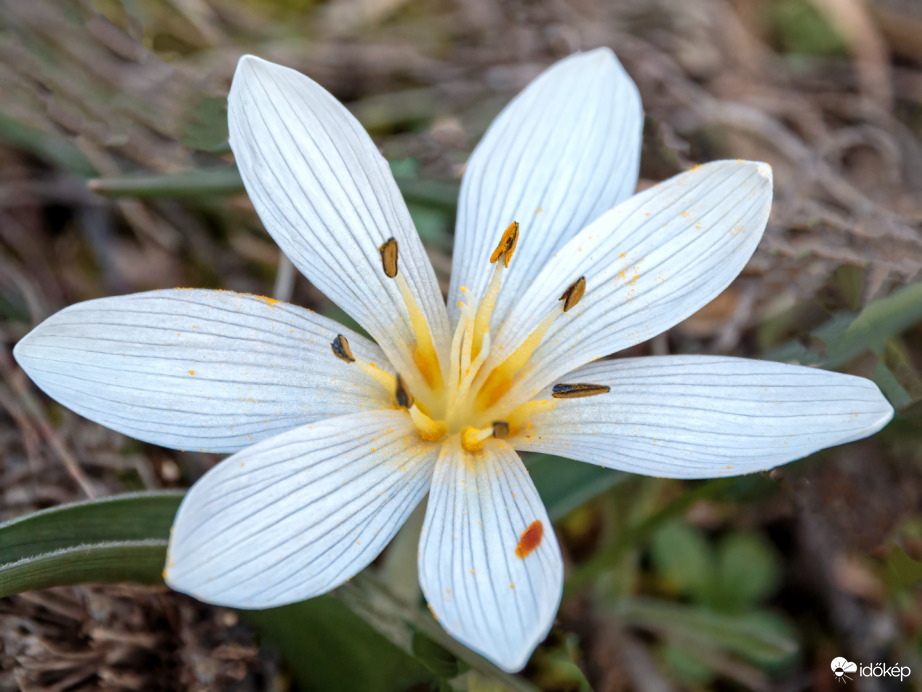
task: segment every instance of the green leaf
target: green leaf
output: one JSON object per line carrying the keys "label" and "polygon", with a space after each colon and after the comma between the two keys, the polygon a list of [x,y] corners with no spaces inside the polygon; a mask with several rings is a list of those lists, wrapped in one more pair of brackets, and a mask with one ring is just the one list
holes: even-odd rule
{"label": "green leaf", "polygon": [[746,479],[737,478],[712,479],[698,484],[695,488],[684,493],[659,509],[653,514],[636,524],[620,532],[618,538],[571,572],[565,583],[564,592],[565,598],[586,587],[603,574],[607,572],[623,558],[626,553],[650,538],[659,529],[674,519],[681,516],[699,500],[726,492]]}
{"label": "green leaf", "polygon": [[422,632],[417,631],[413,633],[412,650],[415,657],[428,669],[439,678],[446,679],[451,679],[465,671],[468,667],[460,661],[450,652]]}
{"label": "green leaf", "polygon": [[811,333],[826,345],[824,353],[806,348],[797,341],[789,342],[767,353],[766,357],[775,360],[796,360],[803,364],[835,368],[848,362],[867,351],[880,352],[888,340],[922,321],[922,282],[916,282],[899,289],[889,296],[871,303],[856,316],[850,313],[840,313]]}
{"label": "green leaf", "polygon": [[69,548],[24,558],[18,561],[0,565],[0,598],[31,590],[93,582],[132,582],[152,584],[162,582],[162,573],[166,556],[167,540],[141,540],[137,541],[109,542]]}
{"label": "green leaf", "polygon": [[703,599],[714,584],[716,574],[714,554],[710,544],[699,529],[682,523],[677,522],[666,525],[654,534],[651,546],[651,556],[659,572],[670,586],[681,593],[693,595]]}
{"label": "green leaf", "polygon": [[[100,543],[117,543],[153,540],[166,542],[172,521],[185,491],[155,491],[126,494],[51,508],[5,522],[0,525],[0,565],[51,552]],[[157,572],[158,578],[162,567],[162,562]]]}
{"label": "green leaf", "polygon": [[711,685],[716,677],[715,672],[704,662],[681,647],[670,643],[665,643],[661,648],[660,652],[664,665],[684,687],[698,687]]}
{"label": "green leaf", "polygon": [[213,97],[205,95],[196,105],[193,111],[189,114],[187,122],[181,134],[180,143],[187,147],[212,153],[223,153],[228,150],[227,99],[222,97]]}
{"label": "green leaf", "polygon": [[780,577],[777,556],[771,544],[757,534],[739,532],[729,535],[722,542],[718,550],[717,589],[712,593],[711,604],[720,609],[729,611],[746,609],[772,594],[777,588]]}
{"label": "green leaf", "polygon": [[537,488],[552,521],[559,520],[594,497],[606,491],[624,481],[627,475],[621,472],[563,458],[543,454],[531,456],[527,461],[528,471]]}
{"label": "green leaf", "polygon": [[667,640],[680,646],[684,642],[691,642],[698,646],[723,651],[763,665],[776,665],[789,660],[798,652],[798,643],[786,623],[773,614],[758,612],[749,612],[742,614],[728,614],[718,613],[696,606],[639,598],[635,599],[622,599],[614,608],[614,614],[628,624],[658,633]]}
{"label": "green leaf", "polygon": [[91,582],[121,582],[157,583],[161,581],[170,525],[183,493],[178,491],[129,494],[57,507],[38,512],[0,524],[0,597],[29,590]]}
{"label": "green leaf", "polygon": [[261,631],[265,640],[281,653],[299,684],[299,690],[341,690],[345,692],[387,692],[410,689],[417,685],[438,687],[438,680],[423,664],[393,644],[350,610],[345,604],[333,597],[323,596],[311,600],[263,611],[243,611],[244,618]]}
{"label": "green leaf", "polygon": [[902,547],[894,545],[891,552],[887,558],[886,563],[889,573],[890,581],[903,588],[907,588],[917,585],[922,579],[922,562],[914,560],[908,555]]}
{"label": "green leaf", "polygon": [[78,147],[65,136],[45,131],[22,122],[6,114],[0,113],[0,140],[20,149],[27,151],[49,163],[79,177],[87,178],[98,174],[94,166]]}

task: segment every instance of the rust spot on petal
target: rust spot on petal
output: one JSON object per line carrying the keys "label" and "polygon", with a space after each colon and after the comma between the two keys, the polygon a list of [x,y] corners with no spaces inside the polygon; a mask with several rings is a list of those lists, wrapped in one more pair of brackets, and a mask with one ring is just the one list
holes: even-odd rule
{"label": "rust spot on petal", "polygon": [[515,552],[517,557],[523,559],[539,546],[542,540],[544,531],[542,522],[535,519],[521,535]]}

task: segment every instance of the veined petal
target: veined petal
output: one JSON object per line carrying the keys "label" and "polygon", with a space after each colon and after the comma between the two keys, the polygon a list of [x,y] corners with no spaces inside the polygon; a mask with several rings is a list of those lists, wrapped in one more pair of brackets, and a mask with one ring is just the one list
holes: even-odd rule
{"label": "veined petal", "polygon": [[328,419],[287,432],[246,449],[222,461],[195,484],[184,498],[172,527],[165,578],[171,587],[207,602],[241,608],[268,608],[313,597],[335,588],[362,569],[380,553],[427,491],[439,446],[421,441],[409,416],[403,411],[379,411]]}
{"label": "veined petal", "polygon": [[465,171],[460,196],[452,275],[448,304],[452,323],[458,322],[459,287],[466,286],[467,295],[479,300],[491,276],[489,259],[505,228],[513,221],[519,221],[522,233],[510,271],[505,274],[493,321],[497,326],[557,249],[589,223],[634,192],[637,180],[643,118],[639,92],[610,49],[602,48],[564,58],[540,75],[500,113],[472,154]]}
{"label": "veined petal", "polygon": [[236,451],[259,440],[321,418],[392,406],[391,393],[334,356],[329,345],[339,332],[347,336],[356,356],[390,370],[382,351],[370,341],[328,319],[301,308],[267,298],[224,291],[174,289],[93,300],[73,305],[46,319],[15,346],[14,355],[19,364],[44,392],[64,405],[91,420],[138,439],[171,448],[220,452]]}
{"label": "veined petal", "polygon": [[545,638],[551,626],[562,595],[563,569],[559,546],[542,502],[518,455],[502,440],[488,440],[482,452],[465,453],[456,437],[445,445],[436,465],[420,544],[419,567],[421,588],[438,621],[452,636],[508,671],[516,671],[525,666],[534,648]]}
{"label": "veined petal", "polygon": [[230,143],[248,193],[268,232],[305,276],[365,328],[401,372],[411,368],[414,339],[410,318],[396,282],[384,275],[378,248],[393,236],[399,247],[399,267],[427,320],[437,352],[447,351],[450,341],[445,308],[436,278],[389,167],[361,125],[333,96],[309,78],[293,70],[250,56],[241,57],[228,98]]}
{"label": "veined petal", "polygon": [[741,161],[722,161],[702,165],[659,184],[623,203],[583,230],[555,255],[514,309],[495,342],[494,362],[520,345],[536,326],[535,316],[548,314],[566,288],[584,275],[587,289],[578,306],[559,317],[548,331],[516,386],[520,392],[534,393],[578,366],[654,337],[696,312],[723,291],[743,269],[760,241],[769,216],[772,192],[771,169],[767,164]]}
{"label": "veined petal", "polygon": [[795,365],[715,356],[667,356],[601,361],[584,366],[567,376],[567,380],[610,386],[610,392],[587,398],[558,400],[554,409],[533,417],[531,426],[520,438],[509,441],[518,449],[555,454],[635,473],[665,477],[706,478],[737,475],[770,469],[826,448],[869,436],[887,425],[894,411],[873,382],[859,377]]}

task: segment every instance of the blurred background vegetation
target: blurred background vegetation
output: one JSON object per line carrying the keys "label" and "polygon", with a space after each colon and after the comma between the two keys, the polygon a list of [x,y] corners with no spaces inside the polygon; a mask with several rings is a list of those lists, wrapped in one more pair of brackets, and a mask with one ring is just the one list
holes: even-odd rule
{"label": "blurred background vegetation", "polygon": [[[367,574],[330,596],[275,611],[242,613],[200,605],[157,584],[58,587],[0,599],[0,690],[397,690],[453,689],[641,690],[832,690],[831,659],[910,665],[914,677],[903,685],[859,678],[849,684],[864,690],[907,689],[922,678],[922,428],[922,5],[916,0],[290,0],[4,0],[0,10],[0,521],[77,500],[135,491],[185,488],[218,460],[216,456],[172,452],[128,439],[81,418],[44,397],[14,365],[10,349],[38,321],[76,301],[155,288],[197,286],[274,295],[342,319],[344,315],[284,262],[244,195],[226,143],[226,93],[238,56],[250,52],[304,71],[343,100],[375,138],[391,163],[440,278],[447,287],[457,189],[464,162],[491,119],[514,94],[551,62],[575,50],[612,46],[640,88],[647,114],[640,186],[648,186],[692,164],[720,158],[761,159],[775,167],[775,204],[763,243],[741,277],[708,308],[629,354],[721,353],[817,365],[874,378],[899,412],[884,433],[765,474],[720,481],[683,482],[624,475],[544,457],[528,461],[559,531],[567,572],[566,595],[555,627],[521,676],[505,676],[446,640],[423,608],[416,583],[413,537],[400,537]],[[155,513],[138,515],[149,531],[165,530],[179,493],[164,493]],[[41,521],[71,525],[80,518],[64,513]]]}

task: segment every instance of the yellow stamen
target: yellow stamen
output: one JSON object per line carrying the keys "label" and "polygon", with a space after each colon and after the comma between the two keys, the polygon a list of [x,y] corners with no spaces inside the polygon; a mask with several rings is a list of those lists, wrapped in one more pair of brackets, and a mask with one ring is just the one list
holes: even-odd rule
{"label": "yellow stamen", "polygon": [[398,269],[398,247],[396,239],[392,237],[379,247],[384,272],[387,277],[393,278],[397,275]]}
{"label": "yellow stamen", "polygon": [[495,263],[495,268],[486,292],[477,310],[474,323],[472,355],[476,358],[482,349],[484,334],[488,332],[492,315],[501,286],[504,263]]}
{"label": "yellow stamen", "polygon": [[481,352],[465,371],[456,393],[455,398],[459,400],[466,396],[471,386],[479,372],[481,367],[486,360],[489,354],[490,340],[490,335],[488,331],[484,337],[483,348]]}
{"label": "yellow stamen", "polygon": [[414,399],[412,395],[405,386],[402,377],[398,374],[396,381],[395,396],[398,406],[409,409],[414,403]]}
{"label": "yellow stamen", "polygon": [[469,426],[462,431],[461,438],[462,446],[466,451],[471,452],[479,451],[483,448],[485,440],[493,436],[493,430],[492,426],[488,428],[479,429]]}
{"label": "yellow stamen", "polygon": [[490,372],[477,395],[476,402],[479,408],[485,411],[491,408],[512,387],[513,377],[517,375],[527,363],[558,316],[563,313],[563,304],[559,304],[509,357]]}
{"label": "yellow stamen", "polygon": [[354,363],[355,359],[348,342],[342,334],[339,334],[331,344],[332,351],[336,357],[348,363]]}
{"label": "yellow stamen", "polygon": [[534,416],[552,409],[557,406],[557,402],[552,399],[547,399],[543,400],[533,400],[519,406],[506,418],[512,435],[516,434],[528,425],[528,420]]}
{"label": "yellow stamen", "polygon": [[336,357],[346,362],[354,365],[365,375],[382,386],[386,391],[391,392],[396,390],[396,378],[392,375],[378,368],[375,363],[367,363],[361,360],[356,359],[346,338],[340,334],[335,338],[331,344],[331,349]]}
{"label": "yellow stamen", "polygon": [[396,377],[382,370],[374,363],[367,363],[357,359],[354,364],[367,376],[378,383],[389,392],[395,391],[397,383]]}
{"label": "yellow stamen", "polygon": [[[508,267],[518,242],[519,232],[519,226],[518,222],[513,222],[504,232],[490,259],[491,264],[495,264],[495,268],[487,289],[476,312],[472,355],[475,359],[482,349],[484,335],[489,329],[491,319],[501,287],[503,270]],[[502,258],[502,262],[497,261]]]}
{"label": "yellow stamen", "polygon": [[564,303],[563,311],[567,312],[579,302],[585,294],[586,288],[586,280],[584,275],[569,286],[560,298]]}
{"label": "yellow stamen", "polygon": [[[427,320],[415,299],[404,276],[399,273],[399,250],[397,240],[392,237],[379,247],[383,271],[387,277],[395,279],[409,315],[416,344],[414,361],[429,391],[422,394],[427,395],[441,389],[443,383],[440,366]],[[415,386],[421,385],[414,373],[406,373]]]}
{"label": "yellow stamen", "polygon": [[414,360],[428,386],[433,390],[439,390],[443,384],[441,369],[427,320],[417,303],[403,275],[397,273],[396,280],[410,318],[416,342]]}
{"label": "yellow stamen", "polygon": [[456,392],[462,376],[460,366],[462,343],[469,324],[473,321],[471,315],[471,311],[464,301],[459,301],[458,305],[461,310],[461,315],[453,335],[449,359],[449,392]]}
{"label": "yellow stamen", "polygon": [[610,386],[582,383],[576,383],[574,384],[558,384],[553,386],[552,393],[553,398],[564,399],[581,398],[593,396],[610,392]]}
{"label": "yellow stamen", "polygon": [[519,233],[519,224],[513,221],[504,232],[499,243],[490,258],[491,264],[496,262],[502,256],[504,261],[504,266],[508,268],[511,258],[517,244]]}
{"label": "yellow stamen", "polygon": [[422,439],[429,441],[436,441],[441,439],[447,433],[448,427],[444,421],[438,420],[434,420],[421,411],[415,404],[409,408],[409,412],[418,431]]}

